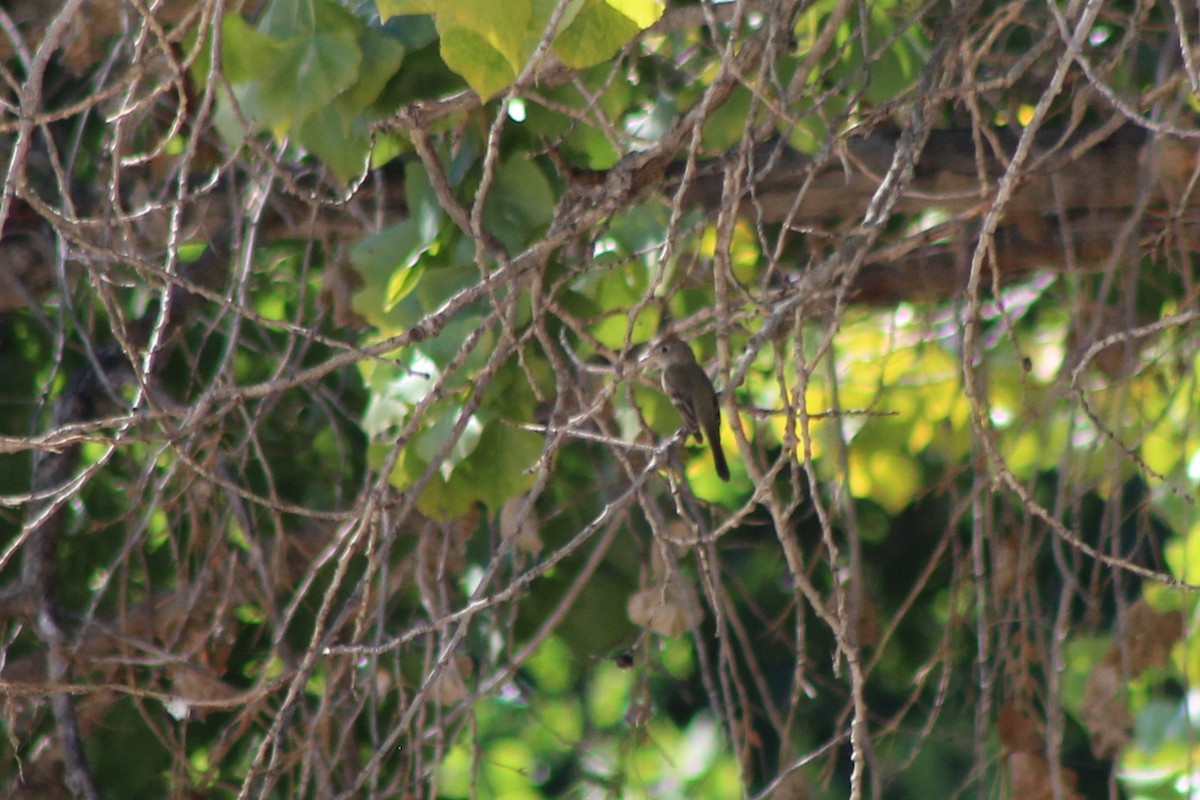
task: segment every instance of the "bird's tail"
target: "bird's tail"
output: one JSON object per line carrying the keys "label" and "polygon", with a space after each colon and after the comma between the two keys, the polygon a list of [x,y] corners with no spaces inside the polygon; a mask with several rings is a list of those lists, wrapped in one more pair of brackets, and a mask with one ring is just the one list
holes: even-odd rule
{"label": "bird's tail", "polygon": [[728,482],[730,479],[730,472],[721,445],[719,433],[719,428],[710,428],[706,432],[713,455],[714,463],[716,471],[721,480]]}

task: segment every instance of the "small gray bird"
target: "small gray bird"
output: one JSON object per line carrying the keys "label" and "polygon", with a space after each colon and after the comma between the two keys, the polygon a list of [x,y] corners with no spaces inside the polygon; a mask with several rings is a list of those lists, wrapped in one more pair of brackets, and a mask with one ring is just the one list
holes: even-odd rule
{"label": "small gray bird", "polygon": [[662,388],[683,418],[687,432],[696,436],[697,440],[702,443],[706,434],[712,451],[717,474],[724,481],[730,480],[730,473],[719,441],[720,411],[714,386],[696,359],[689,345],[672,335],[655,345],[647,357],[648,361],[662,368]]}

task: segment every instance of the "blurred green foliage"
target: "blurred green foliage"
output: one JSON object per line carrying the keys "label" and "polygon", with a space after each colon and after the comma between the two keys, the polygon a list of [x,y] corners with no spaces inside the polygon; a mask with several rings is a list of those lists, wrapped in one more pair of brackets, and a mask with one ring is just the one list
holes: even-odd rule
{"label": "blurred green foliage", "polygon": [[[313,156],[345,187],[376,166],[403,183],[404,208],[347,250],[358,283],[349,304],[368,329],[359,337],[324,318],[316,292],[331,266],[312,242],[273,242],[257,251],[246,296],[262,324],[242,327],[236,340],[192,329],[160,372],[164,389],[180,397],[199,396],[231,352],[238,386],[271,381],[285,361],[296,371],[347,351],[391,341],[447,307],[455,312],[436,337],[323,374],[314,386],[285,388],[252,408],[220,407],[221,421],[185,447],[88,445],[84,465],[109,461],[83,494],[61,553],[66,606],[105,614],[185,581],[209,557],[208,518],[129,507],[124,492],[156,464],[197,463],[205,475],[238,474],[237,488],[275,505],[226,526],[232,547],[252,559],[287,560],[286,536],[266,554],[261,541],[301,520],[286,505],[340,512],[378,471],[429,520],[466,529],[462,571],[449,578],[454,608],[466,605],[489,568],[515,583],[542,552],[557,552],[602,514],[626,481],[609,446],[581,437],[548,452],[540,423],[559,368],[530,333],[537,324],[597,373],[593,395],[610,390],[614,430],[632,444],[671,434],[680,420],[651,382],[619,388],[606,355],[653,340],[664,324],[715,306],[716,292],[693,268],[716,255],[716,224],[651,197],[606,221],[585,252],[555,252],[541,274],[562,314],[538,319],[519,279],[459,304],[494,263],[444,210],[432,177],[403,134],[379,132],[400,104],[470,87],[484,102],[433,124],[445,187],[465,209],[486,190],[479,225],[510,258],[544,238],[568,182],[546,156],[548,141],[577,169],[609,169],[626,151],[616,134],[651,143],[676,115],[700,103],[719,66],[705,29],[649,34],[618,71],[609,62],[665,12],[655,0],[572,0],[549,46],[578,76],[507,105],[500,160],[484,165],[489,118],[537,45],[556,3],[545,0],[388,0],[354,11],[332,0],[271,0],[255,22],[231,11],[222,18],[217,128],[233,152],[255,137],[276,142],[299,163]],[[436,762],[408,781],[442,798],[595,796],[721,798],[762,791],[787,759],[845,737],[847,698],[832,634],[803,605],[782,564],[780,540],[796,541],[818,590],[830,593],[842,564],[828,565],[812,497],[853,511],[861,537],[861,566],[881,628],[899,620],[871,668],[868,704],[878,719],[900,719],[879,737],[884,797],[954,796],[973,767],[978,703],[972,577],[937,560],[940,547],[967,549],[971,522],[955,504],[970,495],[979,515],[1034,527],[1010,498],[972,496],[984,458],[964,382],[960,308],[851,309],[827,343],[821,319],[766,346],[733,391],[741,416],[724,422],[722,444],[770,463],[791,447],[797,470],[762,478],[796,497],[796,514],[778,531],[752,508],[718,543],[728,617],[755,621],[722,658],[711,613],[684,637],[652,635],[632,622],[625,602],[656,578],[656,521],[627,515],[597,566],[582,547],[515,591],[512,610],[464,617],[465,695],[437,736],[403,745],[428,749]],[[1062,516],[1084,533],[1097,529],[1104,509],[1120,507],[1126,540],[1152,528],[1173,575],[1200,584],[1200,529],[1190,497],[1161,487],[1196,485],[1195,356],[1169,330],[1136,370],[1065,387],[1072,366],[1066,298],[1098,289],[1083,277],[1024,286],[1019,308],[990,307],[981,320],[988,339],[985,400],[992,444],[1018,482],[1040,498],[1055,498],[1065,483],[1089,487]],[[775,131],[807,154],[879,108],[905,100],[932,47],[935,23],[910,24],[911,1],[893,0],[837,20],[834,51],[807,65],[806,90]],[[181,773],[209,797],[233,797],[254,756],[253,736],[230,743],[223,710],[187,724],[187,764],[173,763],[141,700],[119,700],[90,754],[112,797],[159,797]],[[1187,797],[1170,786],[1190,769],[1197,643],[1184,641],[1165,664],[1124,687],[1136,734],[1116,759],[1131,797]],[[341,565],[327,558],[286,589],[298,611],[280,632],[266,607],[240,604],[221,674],[239,689],[295,667]],[[60,345],[25,314],[0,319],[8,410],[0,419],[3,434],[23,435],[47,415],[38,393],[54,394],[87,354],[54,355]],[[1080,720],[1087,682],[1118,636],[1101,627],[1066,644],[1061,704],[1069,716],[1063,749],[1085,783],[1097,767]],[[354,696],[383,673],[400,678],[347,715],[343,726],[372,741],[431,666],[408,650],[356,660]],[[745,505],[757,487],[739,458],[730,485],[717,481],[705,448],[686,450],[686,480],[718,518]],[[701,145],[715,155],[773,112],[743,85],[702,126]],[[730,688],[705,682],[750,673],[765,704],[786,708],[797,681],[809,684],[792,741],[780,742],[765,721],[774,709],[734,707]],[[727,251],[731,275],[744,287],[767,286],[772,235],[739,221]],[[761,319],[750,292],[732,293],[734,328],[692,342],[704,365],[744,351]],[[841,4],[824,0],[806,6],[770,79],[786,85]],[[350,606],[368,570],[419,560],[415,535],[349,560],[334,606]],[[383,602],[393,634],[431,612],[415,567]],[[505,514],[544,478],[535,508],[538,542],[506,548],[496,542]],[[805,797],[846,797],[850,768],[845,746],[817,757]],[[478,676],[518,652],[560,608],[556,626],[500,686],[476,695]],[[1145,288],[1138,311],[1156,320],[1192,302],[1185,285]],[[127,593],[103,594],[126,553],[129,525],[145,532]],[[29,454],[0,455],[5,495],[27,491]],[[342,677],[332,656],[310,674],[305,695],[318,704]],[[672,552],[669,568],[700,588],[707,568],[695,550]],[[1062,573],[1036,574],[1034,603],[1064,591]],[[1155,603],[1193,614],[1194,596],[1147,589]],[[1001,743],[989,731],[985,746],[996,756],[974,780],[999,782]],[[757,747],[752,760],[732,751],[728,719]],[[1116,78],[1128,88],[1145,82],[1145,65],[1123,64]],[[298,343],[284,323],[296,319],[328,339]],[[517,336],[526,346],[492,371],[491,356]],[[500,319],[496,307],[516,292],[515,313]],[[94,299],[86,312],[104,321],[110,308]],[[0,740],[0,761],[15,763],[12,742]],[[1006,47],[1014,59],[1028,43],[1017,33]],[[5,538],[19,534],[19,519],[7,516]],[[176,480],[163,491],[182,496],[192,489]],[[672,261],[657,258],[673,240]]]}

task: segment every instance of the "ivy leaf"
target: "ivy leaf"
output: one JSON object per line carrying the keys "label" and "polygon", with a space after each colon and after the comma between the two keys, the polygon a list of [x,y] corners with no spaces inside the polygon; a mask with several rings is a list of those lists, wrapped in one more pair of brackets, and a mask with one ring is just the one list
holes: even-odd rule
{"label": "ivy leaf", "polygon": [[363,285],[352,297],[353,310],[382,331],[388,332],[395,326],[402,326],[405,320],[395,312],[396,306],[413,292],[425,271],[421,257],[434,249],[441,226],[443,213],[423,167],[414,162],[405,169],[405,195],[411,213],[408,218],[360,240],[351,251],[351,262],[363,280]]}
{"label": "ivy leaf", "polygon": [[439,24],[439,33],[441,37],[441,56],[448,66],[464,78],[472,89],[482,98],[490,98],[514,81],[517,74],[503,54],[490,47],[486,40],[473,31],[460,27],[444,29]]}
{"label": "ivy leaf", "polygon": [[[480,98],[490,98],[512,82],[522,70],[545,32],[556,3],[551,0],[509,0],[499,3],[489,0],[377,0],[377,7],[383,20],[395,15],[432,14],[441,43],[441,55],[447,66],[464,78]],[[634,36],[656,21],[664,13],[662,0],[571,0],[559,21],[559,30],[555,32],[554,49],[566,65],[577,68],[594,65],[609,59]]]}
{"label": "ivy leaf", "polygon": [[403,60],[405,48],[398,40],[375,29],[366,29],[357,41],[362,57],[358,72],[358,80],[337,98],[338,108],[346,118],[359,115],[379,98],[387,84],[398,71]]}
{"label": "ivy leaf", "polygon": [[653,0],[586,0],[570,24],[554,41],[554,50],[567,66],[578,69],[601,63],[610,59],[630,40],[659,19],[663,12],[662,4]]}
{"label": "ivy leaf", "polygon": [[532,487],[536,476],[528,470],[539,461],[543,447],[543,438],[536,433],[516,429],[504,421],[494,420],[486,425],[474,450],[455,470],[455,477],[461,477],[479,499],[486,504],[492,513],[498,514],[508,499],[526,492]]}
{"label": "ivy leaf", "polygon": [[225,75],[232,84],[245,83],[255,80],[272,71],[285,48],[271,37],[256,30],[240,14],[228,13],[222,20],[222,64]]}
{"label": "ivy leaf", "polygon": [[345,184],[367,168],[367,157],[372,143],[360,119],[356,119],[348,126],[344,116],[336,106],[326,106],[304,120],[298,131],[298,139],[303,146],[318,156],[333,172],[337,179]]}
{"label": "ivy leaf", "polygon": [[523,68],[529,54],[523,47],[526,32],[530,26],[532,11],[530,0],[508,0],[501,4],[494,0],[455,0],[443,4],[434,20],[440,34],[444,31],[463,30],[471,32],[503,57],[515,74]]}
{"label": "ivy leaf", "polygon": [[437,0],[377,0],[376,5],[381,17],[385,21],[394,16],[407,15],[434,14],[439,4]]}
{"label": "ivy leaf", "polygon": [[444,218],[444,213],[436,194],[433,189],[427,172],[421,164],[411,163],[406,167],[404,179],[405,191],[404,196],[412,218],[416,221],[422,238],[426,241],[432,242],[438,234]]}
{"label": "ivy leaf", "polygon": [[362,56],[357,40],[366,28],[357,18],[330,0],[275,0],[268,9],[258,29],[254,30],[237,14],[227,14],[223,21],[224,34],[222,62],[231,83],[253,87],[253,91],[238,93],[246,115],[269,128],[276,137],[282,138],[314,113],[328,105],[357,80]]}
{"label": "ivy leaf", "polygon": [[262,96],[264,115],[277,137],[283,137],[292,126],[305,120],[314,112],[328,105],[357,78],[361,54],[357,47],[356,37],[349,32],[319,34],[313,37],[288,41],[282,50],[277,69],[260,82],[264,90]]}
{"label": "ivy leaf", "polygon": [[419,259],[429,248],[432,242],[423,236],[418,223],[411,219],[406,219],[375,234],[365,237],[351,251],[351,262],[363,279],[363,285],[352,297],[353,310],[382,330],[389,330],[398,323],[391,313],[397,304],[416,288],[423,271]]}
{"label": "ivy leaf", "polygon": [[630,20],[641,29],[646,29],[658,21],[662,16],[664,9],[664,3],[659,0],[605,0],[606,5]]}
{"label": "ivy leaf", "polygon": [[[265,128],[281,139],[298,131],[301,143],[328,163],[340,180],[347,180],[362,170],[370,145],[364,112],[378,99],[401,65],[405,51],[401,42],[379,30],[368,29],[362,21],[332,0],[273,0],[256,29],[232,12],[223,19],[223,66],[244,116],[255,129]],[[227,109],[218,109],[224,117],[222,131],[231,142],[240,139],[240,133]]]}
{"label": "ivy leaf", "polygon": [[516,252],[527,244],[533,236],[542,232],[552,219],[555,205],[555,195],[545,176],[533,162],[522,157],[510,160],[501,166],[484,210],[485,227],[501,241],[510,252]]}
{"label": "ivy leaf", "polygon": [[317,155],[329,166],[340,181],[347,183],[364,170],[372,142],[367,129],[366,112],[379,96],[390,79],[399,70],[405,48],[393,38],[375,30],[365,30],[358,41],[362,55],[358,78],[348,89],[336,97],[333,104],[316,110],[300,127],[300,143]]}
{"label": "ivy leaf", "polygon": [[433,14],[437,31],[441,41],[441,55],[447,66],[464,78],[474,91],[482,98],[490,97],[512,82],[523,67],[529,55],[526,44],[527,34],[531,27],[532,7],[530,0],[507,0],[503,4],[490,0],[378,0],[377,4],[382,20],[401,14]]}

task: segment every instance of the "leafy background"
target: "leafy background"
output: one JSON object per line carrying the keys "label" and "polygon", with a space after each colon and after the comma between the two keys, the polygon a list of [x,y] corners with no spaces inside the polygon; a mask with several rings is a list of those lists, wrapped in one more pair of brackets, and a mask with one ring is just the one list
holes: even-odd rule
{"label": "leafy background", "polygon": [[[19,2],[2,11],[5,163],[0,419],[0,689],[4,694],[0,781],[10,797],[952,797],[1190,797],[1193,791],[1197,513],[1196,261],[1197,25],[1180,5],[1114,0],[1061,6],[1021,2],[657,2],[653,0],[414,0],[140,4],[90,0],[51,9]],[[987,167],[1002,134],[1082,125],[1085,132],[1128,123],[1173,144],[1143,149],[1111,175],[1079,165],[1054,173],[1056,213],[1028,214]],[[637,348],[669,328],[683,333],[720,387],[732,481],[718,481],[705,448],[680,444],[678,416],[636,360]],[[943,164],[892,165],[898,200],[854,143],[881,137],[894,152],[916,154],[930,129],[969,131],[967,191],[936,185]],[[980,227],[990,220],[1065,250],[1014,277]],[[912,246],[954,252],[962,272],[923,292]],[[866,258],[902,288],[888,302],[867,302],[846,291]],[[763,143],[807,160],[779,190],[770,160],[747,160]],[[836,192],[866,182],[861,202],[816,203],[829,171]],[[1002,158],[1014,187],[1037,179],[1040,163]],[[1073,186],[1092,177],[1136,193],[1136,203]],[[1080,246],[1090,225],[1104,236],[1099,259]],[[774,190],[794,212],[767,211]]]}

